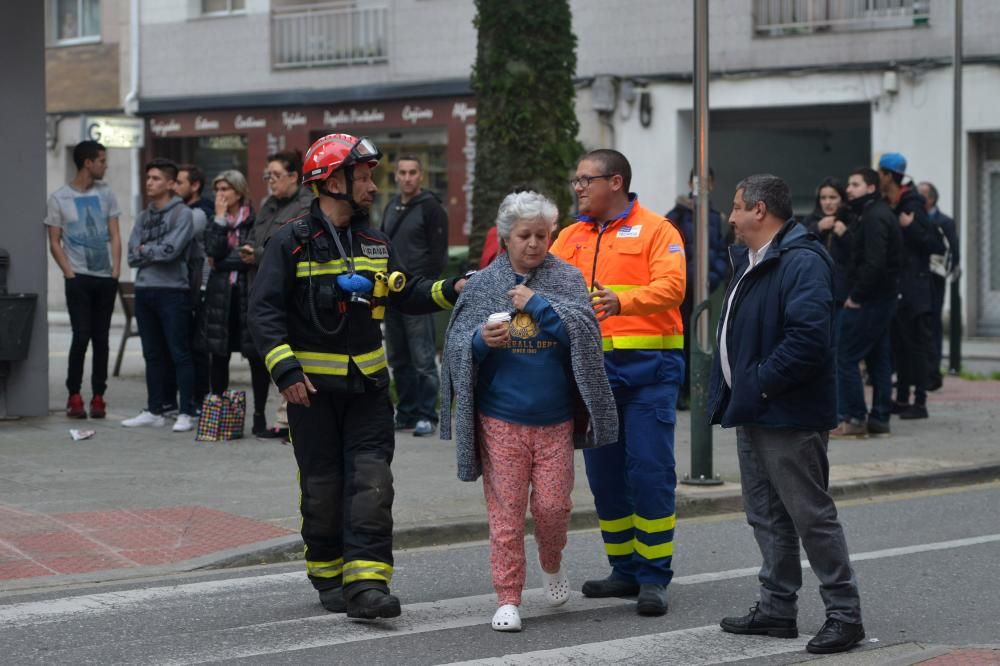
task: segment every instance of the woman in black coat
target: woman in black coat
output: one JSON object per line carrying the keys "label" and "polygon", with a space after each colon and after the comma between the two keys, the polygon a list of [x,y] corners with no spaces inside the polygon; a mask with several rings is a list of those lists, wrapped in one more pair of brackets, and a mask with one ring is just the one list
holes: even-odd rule
{"label": "woman in black coat", "polygon": [[817,186],[815,207],[813,212],[802,221],[803,225],[820,238],[834,261],[833,276],[833,286],[835,302],[840,308],[848,297],[846,280],[851,250],[851,227],[856,219],[847,206],[847,193],[840,181],[828,176]]}
{"label": "woman in black coat", "polygon": [[248,273],[253,266],[253,255],[247,253],[255,217],[250,204],[248,184],[244,175],[237,170],[225,170],[212,181],[215,194],[215,219],[207,225],[205,233],[205,250],[212,266],[208,280],[199,330],[199,339],[211,356],[210,385],[212,394],[220,394],[229,388],[229,365],[232,352],[241,352],[248,360],[252,376],[254,411],[253,432],[257,434],[267,431],[265,410],[270,380],[265,364],[253,345],[247,325],[247,309],[249,297]]}

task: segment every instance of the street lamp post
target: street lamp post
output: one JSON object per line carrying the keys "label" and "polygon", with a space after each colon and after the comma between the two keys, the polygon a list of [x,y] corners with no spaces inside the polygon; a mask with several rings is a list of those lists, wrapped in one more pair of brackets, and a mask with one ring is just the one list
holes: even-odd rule
{"label": "street lamp post", "polygon": [[707,414],[707,391],[712,359],[712,345],[708,268],[709,242],[708,134],[709,118],[708,90],[709,52],[708,45],[709,31],[708,0],[694,0],[694,69],[693,73],[694,103],[694,174],[692,186],[695,244],[695,283],[693,291],[695,306],[689,321],[685,323],[685,335],[689,336],[690,352],[690,382],[691,472],[683,478],[682,483],[698,485],[715,485],[723,483],[713,472],[712,433]]}

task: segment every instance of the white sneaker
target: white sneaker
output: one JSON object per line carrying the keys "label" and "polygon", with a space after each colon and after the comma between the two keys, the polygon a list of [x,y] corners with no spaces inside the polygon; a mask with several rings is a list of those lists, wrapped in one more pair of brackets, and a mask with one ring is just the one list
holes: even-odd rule
{"label": "white sneaker", "polygon": [[194,427],[194,418],[183,413],[178,415],[176,421],[172,427],[172,432],[182,432],[191,431]]}
{"label": "white sneaker", "polygon": [[146,410],[142,410],[137,416],[122,421],[122,426],[127,427],[162,427],[166,425],[166,419],[161,415],[154,414]]}
{"label": "white sneaker", "polygon": [[491,625],[494,630],[504,632],[520,632],[522,627],[518,606],[507,604],[499,607],[493,617]]}
{"label": "white sneaker", "polygon": [[570,594],[570,587],[567,576],[565,572],[565,567],[560,567],[560,570],[554,574],[549,574],[542,569],[539,560],[539,566],[543,582],[543,595],[548,605],[553,606],[560,606],[568,601]]}

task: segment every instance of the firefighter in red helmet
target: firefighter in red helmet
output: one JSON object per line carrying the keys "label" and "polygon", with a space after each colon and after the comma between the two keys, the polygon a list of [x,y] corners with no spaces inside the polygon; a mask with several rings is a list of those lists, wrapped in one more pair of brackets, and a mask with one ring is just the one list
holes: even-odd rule
{"label": "firefighter in red helmet", "polygon": [[268,242],[250,298],[248,325],[275,383],[287,400],[290,434],[299,471],[303,538],[308,576],[327,610],[365,619],[397,617],[400,613],[400,601],[388,592],[393,571],[392,536],[393,477],[390,468],[394,450],[393,410],[388,393],[389,377],[379,324],[387,305],[411,314],[421,314],[452,307],[465,281],[459,278],[436,281],[408,275],[395,257],[387,235],[369,227],[368,213],[377,189],[371,174],[382,155],[370,140],[345,134],[331,134],[316,141],[304,156],[303,181],[316,195],[309,212],[280,228]]}

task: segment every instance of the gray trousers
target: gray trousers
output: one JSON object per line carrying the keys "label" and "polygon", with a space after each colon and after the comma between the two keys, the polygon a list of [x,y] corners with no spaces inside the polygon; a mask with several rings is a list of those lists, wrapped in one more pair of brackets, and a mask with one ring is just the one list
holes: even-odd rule
{"label": "gray trousers", "polygon": [[856,579],[850,563],[847,545],[834,502],[828,491],[829,465],[827,454],[828,433],[742,426],[736,429],[744,508],[760,549],[763,561],[758,577],[761,583],[760,610],[769,617],[794,620],[797,615],[797,593],[802,584],[799,544],[801,538],[809,563],[820,582],[820,590],[828,618],[850,623],[861,623],[860,598]]}

